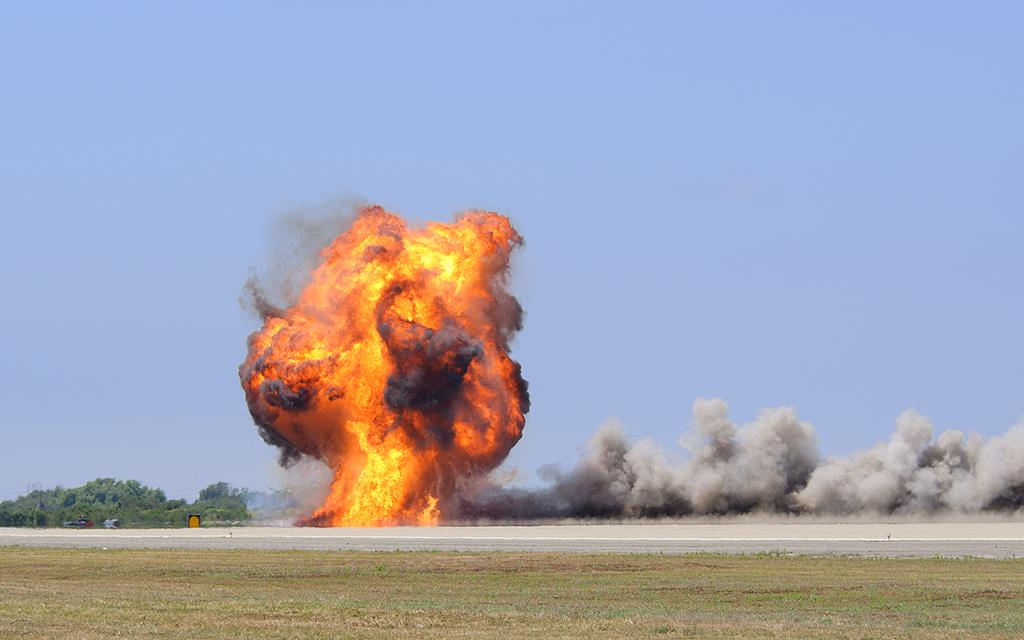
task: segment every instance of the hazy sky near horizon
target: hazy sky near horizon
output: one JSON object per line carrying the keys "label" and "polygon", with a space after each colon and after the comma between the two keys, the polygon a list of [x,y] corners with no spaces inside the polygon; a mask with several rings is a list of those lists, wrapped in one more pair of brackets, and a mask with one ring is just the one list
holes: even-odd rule
{"label": "hazy sky near horizon", "polygon": [[275,220],[283,213],[342,200],[375,202],[415,220],[440,219],[474,206],[508,214],[527,240],[515,264],[514,288],[528,314],[513,354],[523,365],[533,400],[525,435],[509,461],[526,479],[545,462],[574,463],[586,438],[608,417],[620,418],[629,433],[674,447],[697,396],[722,396],[736,421],[752,420],[760,408],[791,405],[817,428],[824,453],[847,453],[888,437],[897,414],[913,406],[943,427],[1001,434],[1024,414],[1024,262],[1024,47],[1021,3],[665,3],[517,2],[498,8],[477,3],[301,3],[184,3],[8,4],[0,8],[0,292],[3,300],[0,500],[23,493],[28,483],[75,485],[98,476],[133,477],[184,498],[217,479],[260,489],[274,484],[274,451],[257,438],[236,376],[248,333],[258,326],[237,302],[250,268],[265,266]]}

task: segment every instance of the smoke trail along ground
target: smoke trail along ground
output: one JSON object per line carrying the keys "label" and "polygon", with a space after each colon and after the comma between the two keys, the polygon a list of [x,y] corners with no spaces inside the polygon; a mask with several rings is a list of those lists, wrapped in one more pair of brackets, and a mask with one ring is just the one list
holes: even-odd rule
{"label": "smoke trail along ground", "polygon": [[334,473],[329,494],[304,524],[331,526],[357,526],[434,523],[448,510],[461,479],[487,473],[501,463],[521,436],[530,401],[519,364],[509,357],[509,342],[522,325],[522,308],[507,288],[510,255],[523,241],[506,217],[491,212],[467,212],[451,224],[430,223],[421,229],[410,229],[401,218],[376,206],[362,208],[350,226],[323,250],[307,284],[289,308],[271,305],[254,279],[247,286],[264,320],[262,328],[250,336],[248,354],[239,371],[249,409],[264,441],[281,448],[281,464],[291,464],[304,455],[324,461]]}
{"label": "smoke trail along ground", "polygon": [[[888,441],[847,457],[821,460],[813,426],[799,420],[793,408],[766,409],[750,424],[738,426],[729,419],[725,401],[698,399],[693,406],[693,430],[701,445],[688,459],[675,463],[649,439],[631,443],[617,423],[606,424],[589,440],[586,455],[572,472],[546,469],[549,487],[533,491],[509,489],[486,481],[468,486],[463,493],[462,516],[502,519],[558,517],[654,517],[755,512],[845,514],[919,514],[944,512],[973,513],[989,510],[1016,510],[1024,507],[1024,422],[1013,427],[1004,435],[986,440],[978,435],[949,430],[933,439],[933,426],[927,418],[911,410],[901,415]],[[685,449],[689,438],[679,439]]]}

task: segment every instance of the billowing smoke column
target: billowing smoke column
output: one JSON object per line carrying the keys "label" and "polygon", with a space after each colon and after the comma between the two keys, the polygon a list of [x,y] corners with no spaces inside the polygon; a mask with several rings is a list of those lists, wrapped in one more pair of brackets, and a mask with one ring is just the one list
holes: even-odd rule
{"label": "billowing smoke column", "polygon": [[320,260],[294,305],[280,310],[253,290],[264,326],[250,337],[248,354],[239,371],[250,412],[264,440],[281,448],[282,465],[306,455],[324,461],[334,473],[329,496],[304,523],[325,526],[360,526],[433,523],[447,510],[461,478],[483,475],[502,462],[521,435],[530,402],[519,365],[509,357],[509,341],[521,327],[522,308],[506,288],[510,254],[523,241],[506,217],[486,212],[468,212],[451,224],[430,223],[423,229],[410,229],[400,218],[376,206],[364,208],[348,228],[321,252]]}
{"label": "billowing smoke column", "polygon": [[950,430],[934,439],[931,421],[911,410],[900,416],[889,441],[848,457],[820,460],[813,428],[788,408],[763,411],[754,422],[738,427],[728,417],[726,404],[718,399],[698,399],[693,406],[693,426],[702,444],[686,462],[674,464],[649,439],[631,444],[617,424],[607,424],[590,439],[586,454],[576,468],[567,474],[548,469],[549,487],[531,492],[484,484],[464,493],[463,513],[467,516],[496,518],[581,517],[642,517],[765,512],[847,514],[866,513],[931,513],[944,511],[973,513],[988,509],[1024,509],[1024,422],[1013,427],[1003,436],[989,439]]}

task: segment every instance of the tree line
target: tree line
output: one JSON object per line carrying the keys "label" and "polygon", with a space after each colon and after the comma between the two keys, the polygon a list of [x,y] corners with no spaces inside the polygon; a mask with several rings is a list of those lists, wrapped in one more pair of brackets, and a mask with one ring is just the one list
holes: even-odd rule
{"label": "tree line", "polygon": [[148,487],[135,480],[118,480],[111,478],[98,478],[78,487],[35,490],[13,500],[0,502],[0,527],[52,527],[84,517],[102,528],[104,520],[117,519],[121,527],[185,527],[188,514],[199,513],[204,524],[235,524],[248,522],[252,517],[247,507],[248,491],[236,488],[225,482],[214,483],[200,491],[197,499],[191,503],[182,499],[168,499],[161,489]]}

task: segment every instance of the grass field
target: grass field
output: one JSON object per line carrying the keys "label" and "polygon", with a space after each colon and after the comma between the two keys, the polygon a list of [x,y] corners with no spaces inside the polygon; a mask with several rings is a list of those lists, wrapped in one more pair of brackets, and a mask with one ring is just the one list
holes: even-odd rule
{"label": "grass field", "polygon": [[0,547],[0,637],[90,638],[111,637],[209,638],[503,638],[648,637],[767,638],[1024,638],[1024,560],[894,560],[818,557],[695,555],[691,556],[312,552],[103,550],[67,550]]}

